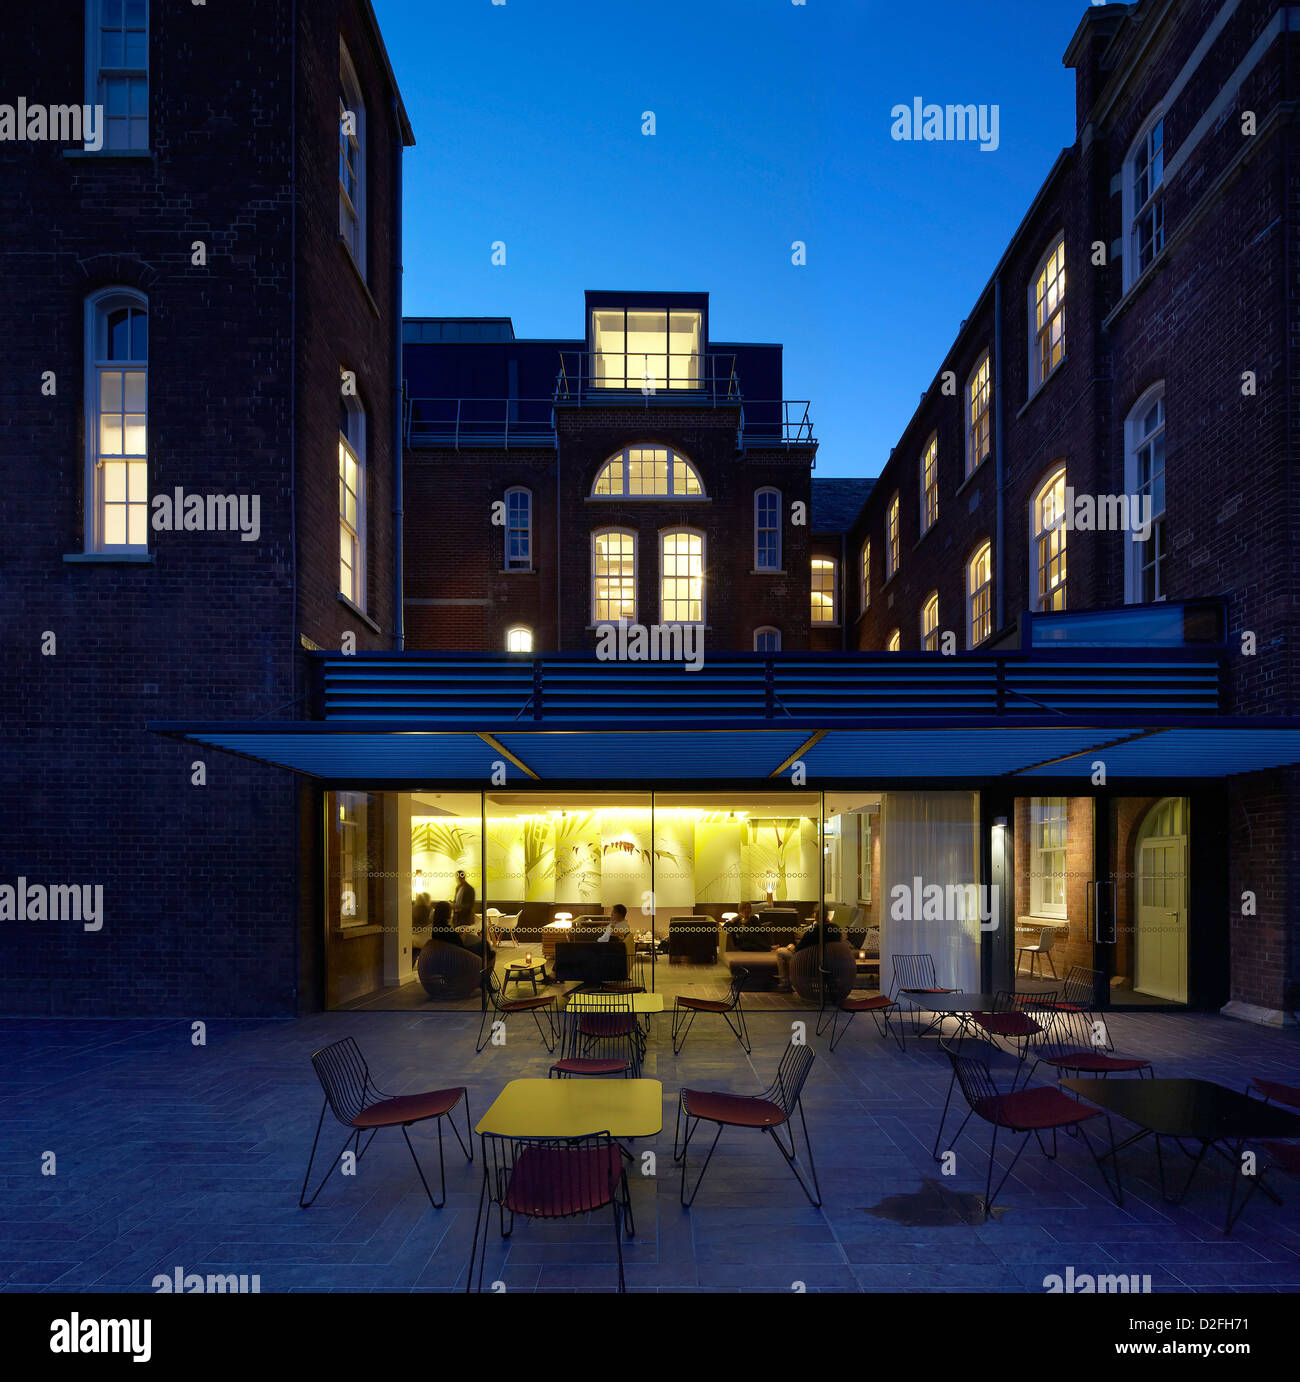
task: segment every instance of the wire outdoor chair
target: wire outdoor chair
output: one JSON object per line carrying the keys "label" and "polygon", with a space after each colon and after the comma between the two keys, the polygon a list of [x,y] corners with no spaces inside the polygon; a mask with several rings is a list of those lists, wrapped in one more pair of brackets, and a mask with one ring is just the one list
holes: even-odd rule
{"label": "wire outdoor chair", "polygon": [[[465,1292],[474,1290],[474,1265],[478,1259],[477,1289],[481,1292],[493,1204],[497,1207],[501,1238],[508,1238],[513,1231],[515,1215],[544,1221],[588,1215],[609,1205],[618,1261],[618,1292],[626,1291],[621,1243],[624,1231],[629,1239],[636,1233],[623,1154],[608,1130],[575,1138],[511,1138],[496,1134],[483,1134],[484,1173]],[[482,1256],[478,1255],[480,1226],[483,1231]]]}
{"label": "wire outdoor chair", "polygon": [[1023,1064],[1035,1039],[1040,1039],[1061,1014],[1056,1011],[1057,995],[1055,991],[1031,994],[1018,993],[1010,990],[1003,990],[996,993],[992,1012],[975,1012],[970,1014],[970,1023],[994,1038],[1000,1038],[1014,1044],[1019,1061]]}
{"label": "wire outdoor chair", "polygon": [[[491,970],[484,970],[480,980],[486,1000],[476,1045],[476,1054],[481,1052],[491,1039],[492,1029],[497,1021],[504,1023],[510,1015],[528,1012],[532,1015],[544,1044],[549,1053],[554,1053],[557,1035],[555,995],[550,994],[511,999],[504,998],[500,982]],[[547,1028],[543,1028],[541,1017],[542,1012],[547,1016]]]}
{"label": "wire outdoor chair", "polygon": [[[891,1017],[898,1005],[894,1000],[884,995],[854,997],[851,984],[847,990],[835,983],[834,977],[828,969],[822,969],[821,1004],[816,1029],[817,1036],[823,1035],[829,1013],[829,1049],[832,1053],[858,1013],[869,1013],[880,1037],[892,1036],[900,1050],[904,1049],[904,1028],[901,1016],[896,1031],[891,1028]],[[846,1019],[840,1027],[842,1016]]]}
{"label": "wire outdoor chair", "polygon": [[639,1078],[645,1047],[641,1026],[633,1010],[631,994],[598,992],[571,996],[561,1016],[561,1056],[550,1068],[550,1075],[559,1078],[570,1076],[592,1076],[609,1077],[620,1074],[627,1078]]}
{"label": "wire outdoor chair", "polygon": [[674,1056],[680,1053],[696,1017],[700,1013],[718,1014],[722,1017],[747,1054],[752,1051],[741,1000],[741,996],[749,971],[744,968],[736,968],[733,972],[728,998],[724,1000],[703,999],[679,995],[675,1000],[671,1033]]}
{"label": "wire outdoor chair", "polygon": [[[812,1047],[789,1045],[782,1059],[774,1082],[758,1097],[683,1089],[680,1093],[674,1141],[674,1160],[681,1163],[681,1202],[684,1208],[691,1206],[709,1165],[724,1127],[755,1128],[771,1137],[812,1205],[821,1206],[821,1195],[800,1095],[815,1058]],[[690,1142],[701,1121],[716,1123],[718,1129],[692,1189],[687,1196],[687,1155]],[[800,1174],[792,1119],[797,1110],[802,1129],[812,1190]],[[790,1148],[783,1143],[778,1129],[786,1127]]]}
{"label": "wire outdoor chair", "polygon": [[[426,1194],[435,1208],[442,1208],[446,1200],[445,1166],[441,1121],[446,1117],[468,1161],[474,1161],[467,1088],[459,1087],[401,1096],[387,1095],[375,1085],[355,1039],[348,1037],[316,1051],[311,1060],[324,1092],[324,1100],[299,1200],[300,1208],[312,1205],[350,1144],[359,1162],[381,1128],[400,1126]],[[406,1129],[429,1119],[437,1120],[441,1199],[434,1198]],[[327,1108],[350,1133],[309,1199],[305,1196]],[[466,1135],[463,1140],[450,1112],[462,1101],[465,1107]],[[362,1131],[370,1133],[363,1146],[361,1142]]]}
{"label": "wire outdoor chair", "polygon": [[[933,957],[927,953],[915,954],[895,954],[891,956],[892,976],[889,997],[896,1001],[900,996],[910,999],[922,999],[927,995],[941,995],[958,991],[938,985]],[[919,1014],[924,1007],[913,1007],[912,1015],[914,1036],[923,1036],[937,1026],[941,1027],[943,1015],[936,1015],[922,1033]]]}
{"label": "wire outdoor chair", "polygon": [[1139,1078],[1155,1076],[1151,1062],[1142,1058],[1117,1056],[1106,1052],[1107,1029],[1090,1012],[1058,1005],[1040,1048],[1040,1053],[1026,1079],[1031,1079],[1039,1064],[1046,1064],[1057,1071],[1058,1081],[1064,1073],[1107,1078],[1110,1073],[1123,1074],[1136,1073]]}

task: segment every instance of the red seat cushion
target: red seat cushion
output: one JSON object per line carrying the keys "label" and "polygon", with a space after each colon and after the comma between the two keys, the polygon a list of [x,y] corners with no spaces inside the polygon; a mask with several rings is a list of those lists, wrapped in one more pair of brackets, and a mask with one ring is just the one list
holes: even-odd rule
{"label": "red seat cushion", "polygon": [[993,1035],[1012,1037],[1022,1037],[1036,1034],[1044,1030],[1037,1022],[1026,1014],[1021,1012],[1001,1012],[997,1013],[976,1013],[971,1015],[977,1025]]}
{"label": "red seat cushion", "polygon": [[637,1020],[635,1016],[630,1014],[582,1013],[579,1019],[579,1031],[582,1035],[592,1037],[613,1038],[629,1036],[638,1030]]}
{"label": "red seat cushion", "polygon": [[727,1001],[696,998],[679,996],[675,1001],[679,1007],[705,1012],[712,1012],[719,1013],[731,1010],[731,1004]]}
{"label": "red seat cushion", "polygon": [[1268,1099],[1287,1104],[1293,1107],[1300,1108],[1300,1088],[1273,1081],[1256,1078],[1251,1083]]}
{"label": "red seat cushion", "polygon": [[1043,1062],[1061,1070],[1081,1070],[1097,1072],[1128,1072],[1149,1068],[1151,1063],[1146,1060],[1135,1058],[1112,1057],[1099,1052],[1080,1051],[1068,1055],[1046,1058]]}
{"label": "red seat cushion", "polygon": [[617,1147],[600,1148],[524,1147],[514,1165],[503,1199],[504,1209],[530,1217],[563,1217],[583,1213],[609,1204],[622,1174],[620,1154]]}
{"label": "red seat cushion", "polygon": [[905,988],[900,991],[905,994],[940,995],[955,992],[958,990],[937,988]]}
{"label": "red seat cushion", "polygon": [[566,1057],[556,1062],[551,1068],[566,1073],[594,1075],[615,1074],[629,1069],[630,1061],[613,1058]]}
{"label": "red seat cushion", "polygon": [[685,1108],[690,1116],[733,1126],[756,1127],[780,1126],[786,1122],[786,1116],[779,1106],[763,1098],[685,1089],[682,1095]]}
{"label": "red seat cushion", "polygon": [[865,1012],[897,1007],[896,1003],[887,997],[881,995],[873,997],[857,999],[847,997],[841,1000],[838,1005],[841,1011],[850,1012]]}
{"label": "red seat cushion", "polygon": [[500,1010],[507,1012],[513,1012],[530,1010],[554,1004],[554,995],[537,995],[522,998],[510,999],[501,999],[499,1003]]}
{"label": "red seat cushion", "polygon": [[360,1128],[373,1128],[393,1126],[439,1116],[448,1113],[466,1093],[464,1086],[386,1099],[372,1105],[361,1111],[352,1121],[352,1126]]}
{"label": "red seat cushion", "polygon": [[989,1122],[1017,1131],[1040,1130],[1073,1125],[1101,1115],[1101,1110],[1083,1105],[1059,1090],[1047,1087],[1036,1087],[978,1100],[974,1111]]}
{"label": "red seat cushion", "polygon": [[1288,1173],[1300,1177],[1300,1146],[1293,1144],[1270,1140],[1261,1142],[1260,1146],[1271,1156],[1276,1165]]}

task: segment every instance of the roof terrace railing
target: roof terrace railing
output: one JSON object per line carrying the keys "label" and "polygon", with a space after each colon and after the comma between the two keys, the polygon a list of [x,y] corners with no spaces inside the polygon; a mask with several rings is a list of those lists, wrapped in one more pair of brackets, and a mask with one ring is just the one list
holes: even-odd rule
{"label": "roof terrace railing", "polygon": [[409,397],[404,400],[404,436],[407,447],[449,447],[456,450],[477,447],[554,447],[556,442],[552,399],[494,398],[439,398]]}
{"label": "roof terrace railing", "polygon": [[646,404],[684,402],[714,406],[735,406],[742,402],[735,355],[708,353],[613,353],[606,351],[561,351],[555,391],[556,404],[575,405],[626,401],[626,394]]}

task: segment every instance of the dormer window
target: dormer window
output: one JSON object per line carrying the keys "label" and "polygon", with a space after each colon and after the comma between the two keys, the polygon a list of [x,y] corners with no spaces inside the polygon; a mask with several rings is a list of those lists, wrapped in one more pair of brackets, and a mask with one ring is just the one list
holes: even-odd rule
{"label": "dormer window", "polygon": [[700,311],[604,308],[591,311],[591,387],[651,392],[700,388],[703,371],[701,351],[702,315]]}

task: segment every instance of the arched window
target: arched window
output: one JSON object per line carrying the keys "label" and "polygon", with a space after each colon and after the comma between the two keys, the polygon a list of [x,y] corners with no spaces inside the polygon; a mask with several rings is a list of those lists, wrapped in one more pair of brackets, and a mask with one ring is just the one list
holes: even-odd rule
{"label": "arched window", "polygon": [[811,621],[813,625],[834,625],[838,623],[837,593],[837,561],[827,557],[814,557],[811,561]]}
{"label": "arched window", "polygon": [[860,555],[860,611],[864,613],[870,608],[870,565],[871,545],[868,538],[862,545]]}
{"label": "arched window", "polygon": [[516,486],[505,491],[504,569],[509,570],[530,570],[532,566],[532,493],[526,488]]}
{"label": "arched window", "polygon": [[635,623],[637,615],[636,584],[636,535],[628,530],[611,529],[594,532],[591,539],[592,621],[593,625],[625,619]]}
{"label": "arched window", "polygon": [[108,150],[144,150],[148,148],[148,64],[149,30],[146,0],[88,0],[86,7],[86,105],[102,109],[101,148]]}
{"label": "arched window", "polygon": [[666,624],[704,623],[705,599],[704,575],[705,541],[703,534],[689,529],[664,530],[660,535],[660,622]]}
{"label": "arched window", "polygon": [[1126,538],[1126,598],[1129,603],[1146,603],[1164,600],[1166,547],[1165,522],[1165,415],[1164,384],[1160,383],[1147,391],[1132,410],[1125,424],[1126,488],[1130,506],[1130,523]]}
{"label": "arched window", "polygon": [[937,590],[927,597],[922,608],[921,621],[921,641],[923,649],[936,652],[939,648],[939,602]]}
{"label": "arched window", "polygon": [[929,439],[923,451],[920,462],[920,504],[921,534],[923,535],[937,522],[939,507],[939,498],[937,460],[937,434]]}
{"label": "arched window", "polygon": [[900,557],[900,496],[896,492],[890,500],[886,521],[886,562],[885,577],[887,582],[898,571]]}
{"label": "arched window", "polygon": [[339,487],[340,592],[359,608],[364,609],[366,558],[366,415],[358,396],[353,394],[341,396],[340,425],[338,447]]}
{"label": "arched window", "polygon": [[965,473],[968,477],[991,452],[991,394],[990,355],[986,350],[967,383],[966,406],[966,444]]}
{"label": "arched window", "polygon": [[533,652],[533,634],[532,629],[526,626],[513,626],[507,630],[506,639],[506,644],[508,652],[529,653]]}
{"label": "arched window", "polygon": [[1066,469],[1063,463],[1049,473],[1031,500],[1030,590],[1033,611],[1062,611],[1066,609],[1066,529],[1065,525]]}
{"label": "arched window", "polygon": [[85,324],[86,355],[85,408],[86,428],[86,549],[101,552],[144,552],[148,549],[149,507],[147,438],[148,308],[146,297],[130,289],[108,288],[93,295],[86,301]]}
{"label": "arched window", "polygon": [[1164,137],[1162,113],[1156,112],[1148,121],[1131,148],[1124,164],[1122,189],[1122,208],[1127,234],[1123,256],[1123,285],[1126,290],[1136,281],[1165,246],[1164,188]]}
{"label": "arched window", "polygon": [[691,462],[671,448],[659,446],[631,446],[617,453],[604,464],[597,476],[591,492],[592,497],[645,499],[654,498],[701,499],[706,497],[698,472]]}
{"label": "arched window", "polygon": [[757,571],[780,571],[782,559],[781,528],[781,496],[779,490],[769,487],[758,489],[755,494],[754,543],[754,566]]}
{"label": "arched window", "polygon": [[901,651],[901,633],[899,629],[895,628],[891,632],[887,641],[886,650],[890,652],[897,652]]}
{"label": "arched window", "polygon": [[763,626],[754,631],[753,647],[755,651],[765,653],[781,651],[781,632],[773,626]]}
{"label": "arched window", "polygon": [[1065,292],[1064,237],[1062,232],[1056,239],[1040,263],[1030,284],[1029,297],[1030,383],[1029,394],[1033,394],[1061,363],[1065,353]]}
{"label": "arched window", "polygon": [[363,277],[366,270],[366,119],[365,105],[356,71],[345,45],[340,40],[338,162],[339,200],[339,234],[350,251]]}
{"label": "arched window", "polygon": [[966,571],[967,609],[967,648],[974,648],[990,636],[992,629],[992,587],[991,542],[985,541],[975,549],[968,561]]}

